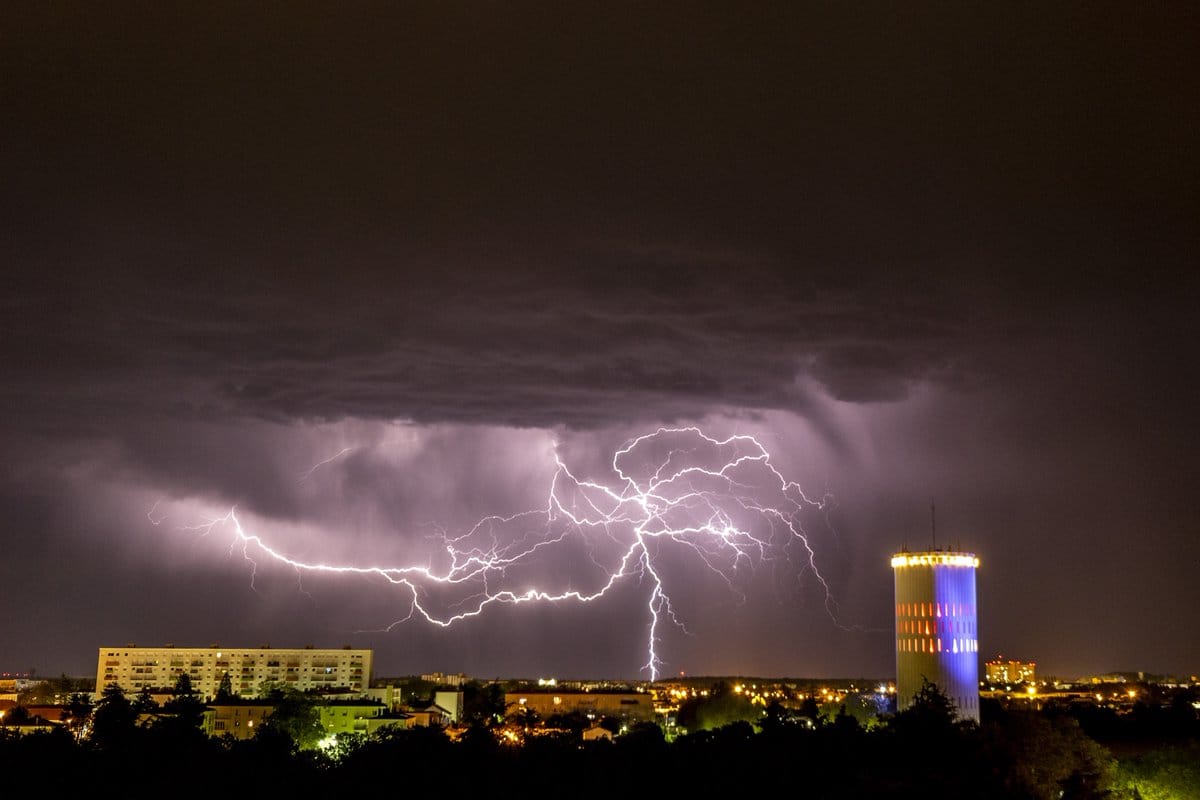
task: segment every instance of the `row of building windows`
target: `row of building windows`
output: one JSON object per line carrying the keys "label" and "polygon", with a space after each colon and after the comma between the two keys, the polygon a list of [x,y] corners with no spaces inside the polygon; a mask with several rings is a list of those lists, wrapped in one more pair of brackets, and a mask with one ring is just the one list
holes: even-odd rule
{"label": "row of building windows", "polygon": [[974,636],[976,632],[976,623],[972,620],[957,620],[948,618],[941,620],[912,620],[902,619],[897,622],[899,633],[905,634],[928,635],[963,635]]}
{"label": "row of building windows", "polygon": [[[211,673],[214,668],[210,667],[185,669],[181,667],[133,667],[113,662],[105,662],[105,672],[111,672],[115,670],[128,671],[132,669],[135,674],[157,674],[161,673],[180,674],[186,671],[194,675],[198,673],[203,669]],[[236,673],[243,675],[254,673],[259,674],[268,673],[272,675],[279,675],[281,671],[277,668],[266,668],[259,666],[253,668],[243,667],[239,670],[221,666],[219,672],[232,675]],[[328,667],[312,668],[313,673],[329,675],[341,671],[347,672],[352,675],[361,675],[363,671],[362,667],[357,665],[349,669],[341,670],[336,667]],[[284,671],[288,674],[299,672],[308,672],[309,668],[289,668]]]}
{"label": "row of building windows", "polygon": [[975,618],[975,608],[973,604],[953,602],[935,602],[915,602],[897,603],[896,608],[896,617],[920,617],[939,618],[945,616]]}
{"label": "row of building windows", "polygon": [[969,653],[978,652],[978,643],[976,639],[968,638],[953,638],[945,640],[941,638],[922,637],[918,638],[899,638],[897,644],[897,649],[902,652],[927,653]]}
{"label": "row of building windows", "polygon": [[[218,651],[214,653],[217,659],[239,658],[250,659],[257,662],[261,657],[260,652],[242,653],[235,651],[225,651],[226,655],[222,652]],[[132,662],[136,666],[148,666],[160,664],[169,659],[145,657],[145,659]],[[346,662],[341,659],[324,657],[311,662],[322,666],[333,665]],[[130,652],[108,651],[104,655],[109,658],[123,657],[130,658]],[[361,656],[347,654],[343,658],[352,660],[356,663],[361,663]],[[170,664],[177,665],[184,663],[176,656],[170,659]],[[288,665],[297,665],[302,662],[294,657],[288,660]],[[280,664],[280,659],[276,657],[271,659],[268,663],[276,666]],[[200,660],[192,660],[193,665],[199,664]]]}

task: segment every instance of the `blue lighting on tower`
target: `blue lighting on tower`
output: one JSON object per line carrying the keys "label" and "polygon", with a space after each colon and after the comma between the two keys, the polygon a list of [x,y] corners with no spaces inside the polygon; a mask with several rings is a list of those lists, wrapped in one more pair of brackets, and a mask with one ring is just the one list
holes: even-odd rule
{"label": "blue lighting on tower", "polygon": [[980,561],[971,553],[932,550],[914,553],[904,552],[896,554],[891,561],[895,575],[897,681],[896,685],[898,710],[910,705],[925,680],[937,684],[940,690],[955,703],[961,718],[978,720],[978,636],[975,573]]}

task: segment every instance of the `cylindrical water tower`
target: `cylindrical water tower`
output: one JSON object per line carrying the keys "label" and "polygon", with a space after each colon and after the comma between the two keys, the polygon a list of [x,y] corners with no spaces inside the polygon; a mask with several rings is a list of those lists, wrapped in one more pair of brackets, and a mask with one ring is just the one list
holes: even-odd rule
{"label": "cylindrical water tower", "polygon": [[895,576],[896,649],[897,667],[896,686],[897,710],[903,710],[911,705],[924,680],[934,683],[956,705],[960,718],[979,721],[978,641],[975,572],[980,560],[970,553],[933,550],[921,552],[900,552],[891,561]]}

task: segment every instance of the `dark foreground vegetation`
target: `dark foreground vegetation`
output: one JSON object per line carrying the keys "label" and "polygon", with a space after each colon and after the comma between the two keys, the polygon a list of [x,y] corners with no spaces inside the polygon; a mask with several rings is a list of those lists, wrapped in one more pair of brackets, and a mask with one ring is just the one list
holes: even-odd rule
{"label": "dark foreground vegetation", "polygon": [[986,708],[982,725],[954,721],[948,701],[929,686],[914,707],[866,728],[848,714],[807,723],[784,714],[766,713],[757,724],[742,721],[666,741],[658,726],[643,722],[612,741],[581,742],[576,731],[527,736],[522,746],[502,745],[489,721],[479,719],[454,742],[437,728],[390,729],[361,740],[341,741],[329,750],[301,748],[283,720],[245,741],[211,739],[201,733],[197,707],[185,703],[151,725],[136,725],[136,716],[115,700],[96,707],[90,737],[78,737],[68,725],[23,735],[0,733],[0,796],[58,796],[82,792],[121,797],[237,796],[242,797],[333,797],[370,792],[429,797],[615,798],[622,797],[748,797],[774,795],[795,798],[984,798],[1170,800],[1200,798],[1200,725],[1191,703],[1124,716],[1093,709],[1005,710],[996,705]]}

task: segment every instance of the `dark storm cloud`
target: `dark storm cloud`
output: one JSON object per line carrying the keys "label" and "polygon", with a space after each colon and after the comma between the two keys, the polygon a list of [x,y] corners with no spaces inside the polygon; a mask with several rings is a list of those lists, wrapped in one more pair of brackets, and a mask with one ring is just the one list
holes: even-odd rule
{"label": "dark storm cloud", "polygon": [[6,205],[15,291],[6,305],[4,359],[20,375],[5,394],[55,394],[62,409],[90,402],[101,420],[132,404],[167,413],[334,419],[344,416],[595,426],[627,417],[693,416],[714,407],[811,408],[794,379],[807,374],[846,401],[897,400],[917,381],[972,382],[1000,343],[1049,336],[1060,310],[1097,298],[1158,296],[1191,233],[1197,163],[1182,134],[1196,118],[1180,48],[1167,19],[1120,20],[1058,9],[712,12],[692,8],[573,15],[470,6],[454,9],[297,9],[282,17],[249,8],[182,16],[166,9],[28,11],[7,53]]}
{"label": "dark storm cloud", "polygon": [[902,398],[909,383],[932,378],[961,378],[973,369],[959,320],[931,320],[918,305],[881,294],[868,301],[815,287],[770,286],[778,277],[753,265],[735,264],[655,278],[654,265],[620,252],[591,255],[630,272],[581,289],[552,273],[495,275],[467,267],[464,277],[379,287],[350,273],[324,282],[315,294],[204,286],[156,291],[121,278],[79,279],[6,316],[5,357],[22,370],[6,391],[11,403],[45,390],[34,413],[86,407],[106,429],[124,409],[166,416],[251,416],[274,420],[364,418],[594,427],[635,416],[650,420],[696,415],[714,407],[804,408],[807,401],[797,379],[811,372],[844,400]]}

